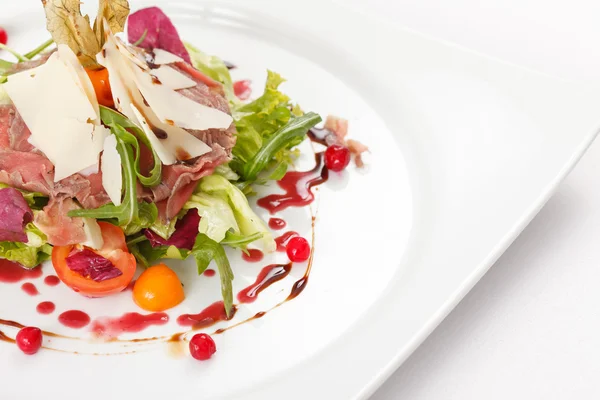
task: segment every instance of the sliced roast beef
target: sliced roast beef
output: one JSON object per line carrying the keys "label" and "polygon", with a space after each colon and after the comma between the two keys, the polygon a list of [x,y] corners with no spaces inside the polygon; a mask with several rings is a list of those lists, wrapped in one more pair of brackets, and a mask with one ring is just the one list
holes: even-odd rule
{"label": "sliced roast beef", "polygon": [[53,245],[60,246],[81,243],[87,239],[82,218],[72,218],[67,216],[68,212],[80,207],[70,198],[56,197],[51,199],[46,207],[42,211],[35,214],[34,223],[48,238],[48,242]]}
{"label": "sliced roast beef", "polygon": [[[171,66],[191,79],[195,80],[198,84],[191,88],[179,90],[178,92],[196,102],[212,108],[216,108],[226,113],[231,114],[229,104],[226,98],[221,84],[210,86],[205,83],[203,79],[200,79],[197,74],[199,72],[189,65],[180,63]],[[212,147],[214,143],[219,144],[229,155],[236,142],[236,131],[234,123],[226,130],[214,129],[210,129],[202,131],[194,130],[189,130],[190,133],[208,145]]]}
{"label": "sliced roast beef", "polygon": [[7,184],[16,188],[33,192],[39,192],[47,196],[50,196],[53,186],[53,176],[54,166],[46,157],[38,153],[22,152],[9,149],[0,149],[0,182]]}
{"label": "sliced roast beef", "polygon": [[0,105],[0,149],[10,149],[20,151],[29,152],[34,150],[34,147],[27,141],[30,136],[30,132],[20,115],[12,104],[7,104],[5,105]]}

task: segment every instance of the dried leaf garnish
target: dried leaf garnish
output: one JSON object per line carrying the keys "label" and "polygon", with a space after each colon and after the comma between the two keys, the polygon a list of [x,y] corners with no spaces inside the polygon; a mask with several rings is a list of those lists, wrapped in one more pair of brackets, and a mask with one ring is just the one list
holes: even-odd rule
{"label": "dried leaf garnish", "polygon": [[89,17],[81,14],[80,0],[42,0],[46,15],[47,23],[47,28],[56,44],[67,44],[77,56],[84,67],[97,67],[96,56],[100,51],[105,41],[104,24],[100,22],[105,20],[112,33],[122,32],[129,14],[129,5],[127,0],[99,0],[99,10],[97,18],[92,29]]}
{"label": "dried leaf garnish", "polygon": [[130,11],[128,1],[126,0],[99,0],[99,7],[98,16],[94,24],[94,30],[98,43],[103,44],[105,39],[104,30],[104,24],[100,23],[102,19],[106,20],[113,34],[123,32],[126,21]]}
{"label": "dried leaf garnish", "polygon": [[79,58],[84,67],[97,65],[95,57],[101,48],[99,43],[90,25],[89,17],[81,15],[80,0],[42,0],[47,20],[47,28],[56,43],[68,45]]}

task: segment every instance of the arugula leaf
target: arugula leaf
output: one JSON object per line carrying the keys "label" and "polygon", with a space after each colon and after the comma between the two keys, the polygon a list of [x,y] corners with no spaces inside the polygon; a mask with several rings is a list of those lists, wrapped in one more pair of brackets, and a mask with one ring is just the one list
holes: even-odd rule
{"label": "arugula leaf", "polygon": [[[316,113],[304,114],[298,105],[292,105],[288,96],[279,91],[279,87],[285,80],[277,73],[268,70],[267,80],[263,94],[258,98],[250,103],[234,106],[233,114],[236,118],[235,124],[238,132],[236,144],[232,151],[234,157],[229,166],[242,177],[239,185],[243,185],[243,181],[252,183],[256,181],[261,171],[272,170],[266,180],[278,180],[284,176],[297,151],[291,149],[303,141],[307,131],[322,120]],[[241,190],[246,190],[245,184]]]}
{"label": "arugula leaf", "polygon": [[157,154],[153,148],[149,140],[143,130],[136,125],[129,119],[118,112],[104,106],[100,106],[100,117],[104,124],[110,127],[118,125],[126,129],[130,129],[134,131],[136,135],[134,138],[141,140],[152,152],[154,161],[154,164],[149,176],[146,176],[141,173],[141,151],[137,140],[132,140],[128,136],[128,143],[134,147],[135,151],[135,172],[142,185],[149,187],[157,186],[161,181],[162,173],[162,164]]}
{"label": "arugula leaf", "polygon": [[310,129],[322,121],[321,116],[312,112],[310,112],[302,116],[293,118],[290,122],[280,129],[269,138],[251,160],[245,164],[241,176],[248,181],[253,181],[257,179],[259,173],[264,170],[279,151],[287,147],[292,143],[303,139],[308,131]]}
{"label": "arugula leaf", "polygon": [[124,179],[125,193],[124,199],[121,205],[108,204],[95,209],[81,209],[69,211],[68,215],[72,217],[84,217],[98,219],[107,219],[116,218],[120,226],[126,226],[138,217],[138,210],[136,180],[135,169],[133,159],[133,152],[128,143],[136,138],[119,125],[114,124],[110,126],[112,132],[117,138],[117,151],[119,152],[122,162]]}
{"label": "arugula leaf", "polygon": [[245,253],[247,253],[247,245],[253,242],[262,238],[264,234],[260,232],[257,232],[251,235],[247,235],[239,234],[229,231],[228,231],[225,236],[224,240],[219,243],[222,245],[226,245],[236,249],[240,249]]}
{"label": "arugula leaf", "polygon": [[214,241],[204,234],[200,233],[197,237],[193,248],[190,254],[195,258],[197,265],[199,274],[203,273],[208,267],[211,261],[214,260],[216,264],[220,275],[221,285],[221,290],[226,312],[228,317],[230,316],[232,305],[233,307],[233,288],[232,283],[234,275],[224,249],[220,244]]}

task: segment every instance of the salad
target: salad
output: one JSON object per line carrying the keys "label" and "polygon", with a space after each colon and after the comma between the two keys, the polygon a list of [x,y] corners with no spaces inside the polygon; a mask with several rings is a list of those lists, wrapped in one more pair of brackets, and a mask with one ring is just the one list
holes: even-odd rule
{"label": "salad", "polygon": [[[51,39],[25,55],[7,47],[7,33],[0,27],[0,49],[13,55],[16,61],[0,60],[0,258],[29,270],[50,259],[60,281],[85,297],[101,297],[119,293],[131,285],[137,268],[145,268],[133,287],[133,301],[145,311],[164,311],[182,302],[186,295],[175,272],[160,262],[164,259],[194,259],[200,275],[214,262],[219,275],[225,312],[229,315],[233,304],[233,272],[225,251],[226,246],[248,253],[248,245],[268,253],[277,250],[272,232],[250,207],[248,201],[257,186],[282,179],[299,153],[296,147],[311,133],[327,146],[323,160],[328,170],[341,171],[350,163],[353,154],[358,165],[362,165],[360,154],[368,149],[358,142],[346,139],[347,121],[328,117],[324,129],[314,128],[323,120],[317,113],[305,111],[279,89],[284,80],[277,72],[268,71],[264,91],[252,100],[249,81],[233,82],[229,70],[233,66],[183,41],[169,18],[157,7],[146,8],[131,14],[127,0],[100,0],[96,21],[82,15],[79,0],[42,0]],[[288,244],[287,253],[291,261],[307,261],[311,250],[307,240],[298,237]],[[24,351],[38,348],[34,330],[26,328],[18,334],[25,338]],[[197,347],[196,358],[211,357],[211,345]]]}

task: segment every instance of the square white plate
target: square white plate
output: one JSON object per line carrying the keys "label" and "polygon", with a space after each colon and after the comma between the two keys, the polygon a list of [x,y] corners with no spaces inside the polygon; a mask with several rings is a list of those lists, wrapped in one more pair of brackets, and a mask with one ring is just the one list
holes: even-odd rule
{"label": "square white plate", "polygon": [[[202,2],[133,2],[134,8],[158,4],[172,17],[183,38],[240,66],[235,78],[250,77],[259,87],[266,68],[276,70],[289,79],[285,90],[306,109],[350,118],[351,135],[371,146],[371,162],[367,173],[352,172],[336,178],[321,190],[316,231],[315,260],[309,286],[301,297],[259,320],[219,336],[217,357],[205,364],[170,357],[161,348],[125,356],[100,357],[44,352],[29,358],[0,343],[1,390],[8,398],[60,393],[65,398],[105,398],[114,393],[133,398],[155,398],[166,394],[178,399],[219,398],[253,399],[366,398],[425,338],[472,287],[543,205],[597,135],[600,118],[600,98],[582,88],[386,25],[327,1],[308,0],[301,3],[269,0]],[[45,39],[43,15],[39,8],[31,14],[18,14],[20,6],[13,3],[0,17],[0,23],[16,31],[15,47],[26,48]],[[8,304],[10,290],[2,287],[0,312],[35,320],[26,301]],[[197,287],[210,295],[188,295],[187,311],[219,293],[203,283]],[[132,302],[124,297],[109,303],[97,302],[89,306],[98,315]],[[242,284],[252,280],[254,272],[245,274],[241,263],[235,271]],[[60,294],[64,305],[86,301],[71,293]],[[275,290],[265,298],[265,304],[282,296]],[[285,214],[288,219],[301,221],[303,214]],[[249,317],[257,308],[244,310]]]}

